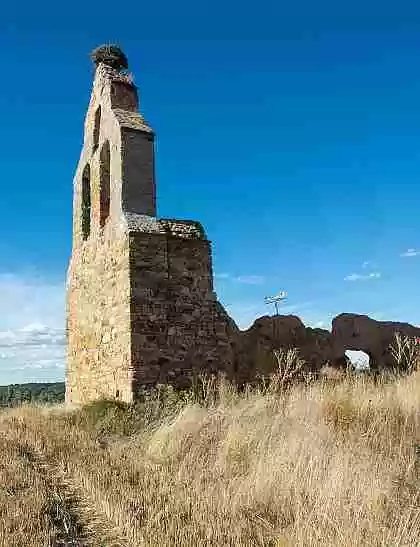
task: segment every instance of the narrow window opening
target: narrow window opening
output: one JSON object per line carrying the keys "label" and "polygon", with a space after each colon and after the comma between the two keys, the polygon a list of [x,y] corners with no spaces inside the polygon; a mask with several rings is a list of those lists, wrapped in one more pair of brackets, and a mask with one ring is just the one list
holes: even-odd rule
{"label": "narrow window opening", "polygon": [[91,224],[91,194],[90,171],[90,166],[86,165],[82,175],[82,234],[83,240],[87,240],[90,234]]}
{"label": "narrow window opening", "polygon": [[110,211],[110,146],[109,141],[106,141],[101,149],[100,158],[100,227],[103,228],[109,215]]}
{"label": "narrow window opening", "polygon": [[120,391],[118,390],[116,390],[116,399],[118,399],[120,395]]}
{"label": "narrow window opening", "polygon": [[94,151],[96,150],[99,144],[100,136],[101,114],[101,106],[98,106],[98,107],[95,113],[94,123],[93,140],[93,147]]}

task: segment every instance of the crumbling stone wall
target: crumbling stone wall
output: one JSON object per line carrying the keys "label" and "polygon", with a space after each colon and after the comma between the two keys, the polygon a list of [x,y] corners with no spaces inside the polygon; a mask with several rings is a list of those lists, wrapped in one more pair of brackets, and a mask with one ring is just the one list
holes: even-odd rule
{"label": "crumbling stone wall", "polygon": [[227,315],[220,312],[213,286],[210,245],[201,226],[195,222],[160,220],[155,223],[153,234],[142,231],[131,232],[130,240],[132,346],[136,388],[157,383],[172,382],[178,385],[186,385],[194,371],[205,370],[210,372],[225,371],[231,378],[233,361]]}

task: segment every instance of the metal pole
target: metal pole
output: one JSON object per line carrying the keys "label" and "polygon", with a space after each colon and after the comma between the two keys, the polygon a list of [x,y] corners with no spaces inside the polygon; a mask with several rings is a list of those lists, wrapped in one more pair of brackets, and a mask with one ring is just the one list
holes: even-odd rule
{"label": "metal pole", "polygon": [[[274,304],[275,310],[275,317],[279,317],[279,306],[285,299],[288,293],[282,291],[273,297],[265,296],[264,300],[266,304]],[[279,326],[277,325],[278,321],[273,321],[272,326],[273,334],[272,332],[273,343],[276,347],[278,342],[278,335],[277,331]]]}

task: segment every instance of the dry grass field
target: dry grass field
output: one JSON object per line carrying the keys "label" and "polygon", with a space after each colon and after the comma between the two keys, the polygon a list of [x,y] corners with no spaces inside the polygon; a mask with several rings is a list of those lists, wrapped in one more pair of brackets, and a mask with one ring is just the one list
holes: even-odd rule
{"label": "dry grass field", "polygon": [[3,411],[0,415],[0,547],[83,546],[183,546],[360,547],[412,547],[420,545],[420,373],[415,371],[406,376],[372,378],[368,376],[348,374],[285,386],[275,378],[269,385],[239,393],[224,382],[204,384],[200,397],[192,393],[181,396],[166,388],[133,407],[101,402],[77,410],[60,406],[29,406]]}

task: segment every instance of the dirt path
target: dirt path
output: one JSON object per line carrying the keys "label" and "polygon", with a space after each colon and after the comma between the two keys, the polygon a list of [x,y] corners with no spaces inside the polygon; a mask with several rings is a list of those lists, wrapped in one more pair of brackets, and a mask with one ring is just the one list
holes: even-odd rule
{"label": "dirt path", "polygon": [[81,489],[76,485],[74,481],[53,464],[47,460],[43,454],[27,443],[17,440],[3,431],[0,431],[0,435],[4,441],[15,446],[19,457],[23,458],[32,471],[38,474],[42,479],[50,498],[50,504],[47,515],[56,532],[55,540],[51,547],[127,547],[131,544],[127,538],[123,538],[116,533],[111,523],[102,515],[98,515],[92,508],[84,497]]}

